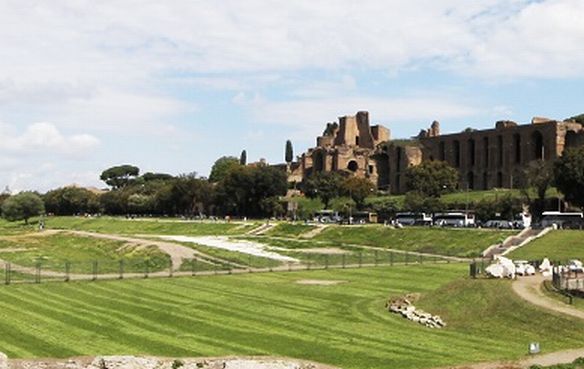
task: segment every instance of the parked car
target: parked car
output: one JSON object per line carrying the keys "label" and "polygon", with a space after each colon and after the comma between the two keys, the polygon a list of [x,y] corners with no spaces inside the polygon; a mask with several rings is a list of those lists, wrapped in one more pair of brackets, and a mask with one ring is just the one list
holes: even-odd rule
{"label": "parked car", "polygon": [[487,228],[508,229],[513,229],[514,227],[512,222],[505,220],[489,220],[483,224],[483,227]]}
{"label": "parked car", "polygon": [[530,265],[528,261],[524,260],[515,260],[514,263],[516,267],[516,274],[519,275],[524,276],[535,275],[536,270],[534,266]]}

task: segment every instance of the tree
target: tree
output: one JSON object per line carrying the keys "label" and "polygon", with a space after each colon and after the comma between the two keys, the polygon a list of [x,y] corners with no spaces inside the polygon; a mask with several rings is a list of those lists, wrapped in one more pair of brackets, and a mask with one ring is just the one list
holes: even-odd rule
{"label": "tree", "polygon": [[331,200],[331,208],[335,211],[342,214],[347,217],[355,210],[357,204],[352,198],[343,196],[344,197],[337,197]]}
{"label": "tree", "polygon": [[293,160],[293,149],[292,142],[289,140],[286,141],[285,152],[285,160],[288,164],[292,162]]}
{"label": "tree", "polygon": [[564,194],[566,200],[572,204],[581,208],[584,208],[584,147],[579,147],[577,148],[570,148],[564,151],[563,155],[555,162],[554,169],[554,173],[555,183],[558,190]]}
{"label": "tree", "polygon": [[46,211],[57,215],[70,215],[88,213],[94,213],[99,212],[99,205],[98,196],[94,193],[84,188],[74,187],[65,187],[53,190],[46,193],[43,197],[45,205]]}
{"label": "tree", "polygon": [[208,181],[188,175],[181,175],[174,181],[170,190],[170,197],[176,213],[191,216],[200,213],[206,212],[211,204],[213,197],[213,190],[211,185]]}
{"label": "tree", "polygon": [[170,180],[174,178],[172,175],[164,173],[160,173],[146,172],[148,173],[144,173],[141,177],[144,181],[144,182],[157,181],[163,181]]}
{"label": "tree", "polygon": [[419,165],[407,168],[406,175],[407,187],[412,191],[418,192],[427,196],[438,197],[445,193],[452,192],[456,187],[458,183],[459,177],[458,171],[443,161],[426,161]]}
{"label": "tree", "polygon": [[240,162],[239,160],[240,165],[245,166],[247,163],[247,155],[246,150],[243,150],[241,153],[240,158]]}
{"label": "tree", "polygon": [[370,197],[365,200],[365,206],[373,211],[378,214],[380,220],[388,220],[394,217],[397,212],[401,209],[400,205],[395,197],[385,196],[383,197]]}
{"label": "tree", "polygon": [[312,198],[314,199],[303,197],[295,197],[293,201],[297,202],[298,206],[296,214],[299,219],[310,219],[314,218],[317,212],[324,209],[324,205],[322,201],[318,198]]}
{"label": "tree", "polygon": [[13,196],[12,196],[5,200],[2,206],[2,213],[4,218],[10,221],[24,220],[26,225],[31,217],[41,215],[44,211],[44,204],[41,198],[38,194],[31,192],[22,192]]}
{"label": "tree", "polygon": [[567,120],[572,120],[580,124],[584,125],[584,114],[580,114],[570,118]]}
{"label": "tree", "polygon": [[405,195],[404,202],[404,209],[416,213],[434,213],[442,211],[446,208],[444,204],[439,197],[434,197],[428,196],[418,191],[410,191]]}
{"label": "tree", "polygon": [[122,165],[118,166],[115,166],[107,169],[102,172],[100,179],[110,186],[114,189],[119,189],[124,187],[127,185],[139,175],[139,168],[135,166],[129,165]]}
{"label": "tree", "polygon": [[335,172],[320,172],[311,176],[301,184],[301,188],[307,197],[312,198],[320,198],[327,209],[331,200],[339,196],[342,190],[343,178],[341,175]]}
{"label": "tree", "polygon": [[209,181],[214,182],[218,182],[222,181],[231,170],[240,166],[240,162],[237,158],[230,156],[223,156],[215,161],[212,167],[211,172],[209,176]]}
{"label": "tree", "polygon": [[227,174],[217,187],[217,202],[220,206],[223,213],[250,217],[272,215],[270,212],[275,209],[273,200],[266,200],[266,199],[285,195],[287,191],[287,178],[286,173],[276,168],[267,166],[255,167],[248,167],[238,166],[227,173]]}
{"label": "tree", "polygon": [[375,186],[369,179],[352,176],[347,178],[343,181],[342,188],[342,194],[345,196],[349,196],[356,204],[358,208],[362,208],[365,200],[368,196],[372,195],[375,190]]}
{"label": "tree", "polygon": [[[519,185],[522,194],[529,205],[532,216],[536,219],[540,219],[545,206],[545,198],[547,190],[551,187],[554,179],[553,163],[540,160],[536,160],[529,163],[523,172],[522,176],[519,180]],[[536,196],[534,199],[531,192],[535,190]]]}

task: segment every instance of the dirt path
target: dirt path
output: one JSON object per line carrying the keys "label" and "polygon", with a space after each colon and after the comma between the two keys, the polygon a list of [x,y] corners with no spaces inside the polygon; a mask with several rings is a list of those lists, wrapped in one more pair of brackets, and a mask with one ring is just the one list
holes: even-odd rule
{"label": "dirt path", "polygon": [[584,348],[577,349],[561,351],[529,357],[525,359],[517,361],[481,363],[466,365],[442,367],[437,369],[526,369],[534,365],[548,366],[560,364],[567,364],[572,362],[576,359],[584,356]]}
{"label": "dirt path", "polygon": [[313,238],[325,230],[328,226],[329,225],[317,225],[316,228],[308,232],[301,235],[300,234],[300,238],[307,239],[311,239]]}
{"label": "dirt path", "polygon": [[584,320],[584,311],[575,308],[557,301],[547,296],[542,292],[541,287],[542,283],[547,279],[538,274],[537,276],[525,277],[521,277],[515,281],[512,285],[513,290],[518,296],[532,304],[548,310],[578,318]]}
{"label": "dirt path", "polygon": [[[469,262],[473,259],[468,258],[449,256],[438,254],[427,253],[388,248],[383,247],[339,242],[338,244],[339,248],[343,246],[348,247],[359,248],[364,250],[368,250],[389,252],[434,258],[438,258],[442,260],[447,260],[459,262]],[[266,240],[275,239],[273,240],[300,242],[306,243],[309,245],[329,245],[334,242],[328,241],[321,241],[299,238],[294,238],[271,236],[266,237],[264,236],[256,236],[247,234],[243,239],[250,238],[256,238]],[[293,249],[296,252],[303,249]],[[306,249],[312,248],[311,246]]]}

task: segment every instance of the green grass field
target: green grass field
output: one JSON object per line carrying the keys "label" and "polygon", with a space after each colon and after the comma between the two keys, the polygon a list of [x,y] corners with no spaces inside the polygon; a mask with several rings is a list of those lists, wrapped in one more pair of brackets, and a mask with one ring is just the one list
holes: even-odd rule
{"label": "green grass field", "polygon": [[541,260],[546,257],[553,261],[566,261],[572,259],[577,259],[584,260],[584,231],[574,230],[557,230],[549,233],[539,239],[535,240],[520,248],[510,253],[509,256],[514,259],[537,260]]}
{"label": "green grass field", "polygon": [[[313,360],[345,368],[426,368],[471,362],[519,358],[524,355],[529,341],[539,341],[544,352],[581,346],[584,333],[584,323],[544,312],[528,305],[511,294],[508,281],[460,279],[467,274],[467,266],[450,264],[384,268],[253,274],[186,278],[0,286],[0,348],[11,357],[62,357],[97,354],[148,354],[166,356],[279,355]],[[384,304],[388,296],[397,296],[417,291],[426,295],[419,304],[430,312],[441,314],[449,326],[442,330],[432,330],[385,311]],[[294,283],[305,278],[342,280],[347,282],[331,286],[308,286]]]}
{"label": "green grass field", "polygon": [[70,229],[95,232],[117,234],[142,234],[187,235],[191,236],[202,235],[228,235],[243,234],[257,226],[257,224],[252,222],[244,224],[239,223],[207,222],[199,222],[183,221],[176,219],[143,219],[129,220],[119,217],[105,217],[95,218],[73,217],[48,217],[46,220],[46,227],[54,229]]}
{"label": "green grass field", "polygon": [[314,238],[315,240],[349,244],[367,245],[394,249],[461,257],[477,257],[490,245],[501,242],[507,237],[517,232],[511,231],[484,229],[465,229],[408,227],[401,229],[394,229],[377,225],[371,226],[354,226],[350,227],[332,226],[326,229]]}
{"label": "green grass field", "polygon": [[66,262],[70,262],[70,273],[92,273],[93,262],[97,260],[100,273],[114,273],[119,271],[119,260],[124,260],[126,272],[143,271],[147,261],[151,271],[161,270],[169,266],[170,260],[167,255],[154,246],[143,248],[138,248],[130,246],[124,246],[124,242],[85,237],[60,233],[62,234],[11,237],[7,238],[0,238],[0,258],[25,267],[36,267],[37,263],[41,263],[43,270],[64,272]]}
{"label": "green grass field", "polygon": [[315,226],[300,224],[283,223],[279,223],[274,227],[264,234],[267,236],[280,237],[297,237],[312,230],[316,228]]}

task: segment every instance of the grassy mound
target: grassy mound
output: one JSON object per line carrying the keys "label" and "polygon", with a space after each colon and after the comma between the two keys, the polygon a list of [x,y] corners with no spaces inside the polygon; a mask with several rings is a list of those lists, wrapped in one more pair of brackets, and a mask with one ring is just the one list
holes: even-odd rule
{"label": "grassy mound", "polygon": [[312,230],[316,228],[315,226],[300,224],[283,223],[279,223],[274,227],[264,234],[267,236],[278,237],[297,237]]}
{"label": "grassy mound", "polygon": [[168,267],[170,260],[167,254],[161,252],[156,246],[140,247],[133,245],[127,245],[123,242],[64,234],[40,235],[32,236],[20,236],[0,239],[0,258],[18,265],[28,267],[36,267],[37,263],[41,263],[42,269],[54,271],[64,272],[66,262],[70,262],[70,273],[91,273],[94,261],[98,262],[100,273],[115,273],[119,271],[119,260],[123,259],[126,263],[126,271],[143,271],[147,261],[152,272]]}
{"label": "grassy mound", "polygon": [[351,227],[331,226],[315,237],[315,240],[351,244],[365,245],[410,251],[429,253],[452,256],[469,257],[477,257],[490,245],[500,242],[515,232],[509,231],[482,229],[457,229],[409,227],[401,229],[393,229],[379,225],[372,226],[355,226]]}
{"label": "grassy mound", "polygon": [[515,259],[540,260],[547,257],[551,260],[566,261],[570,259],[577,259],[584,260],[584,231],[574,230],[558,230],[553,231],[542,237],[516,250],[509,254],[510,257]]}
{"label": "grassy mound", "polygon": [[183,221],[176,219],[143,219],[129,220],[124,218],[110,217],[91,218],[77,217],[49,217],[46,221],[47,228],[77,230],[116,234],[149,234],[172,235],[219,235],[242,234],[254,228],[256,225],[252,223],[243,224],[231,223],[193,222]]}

